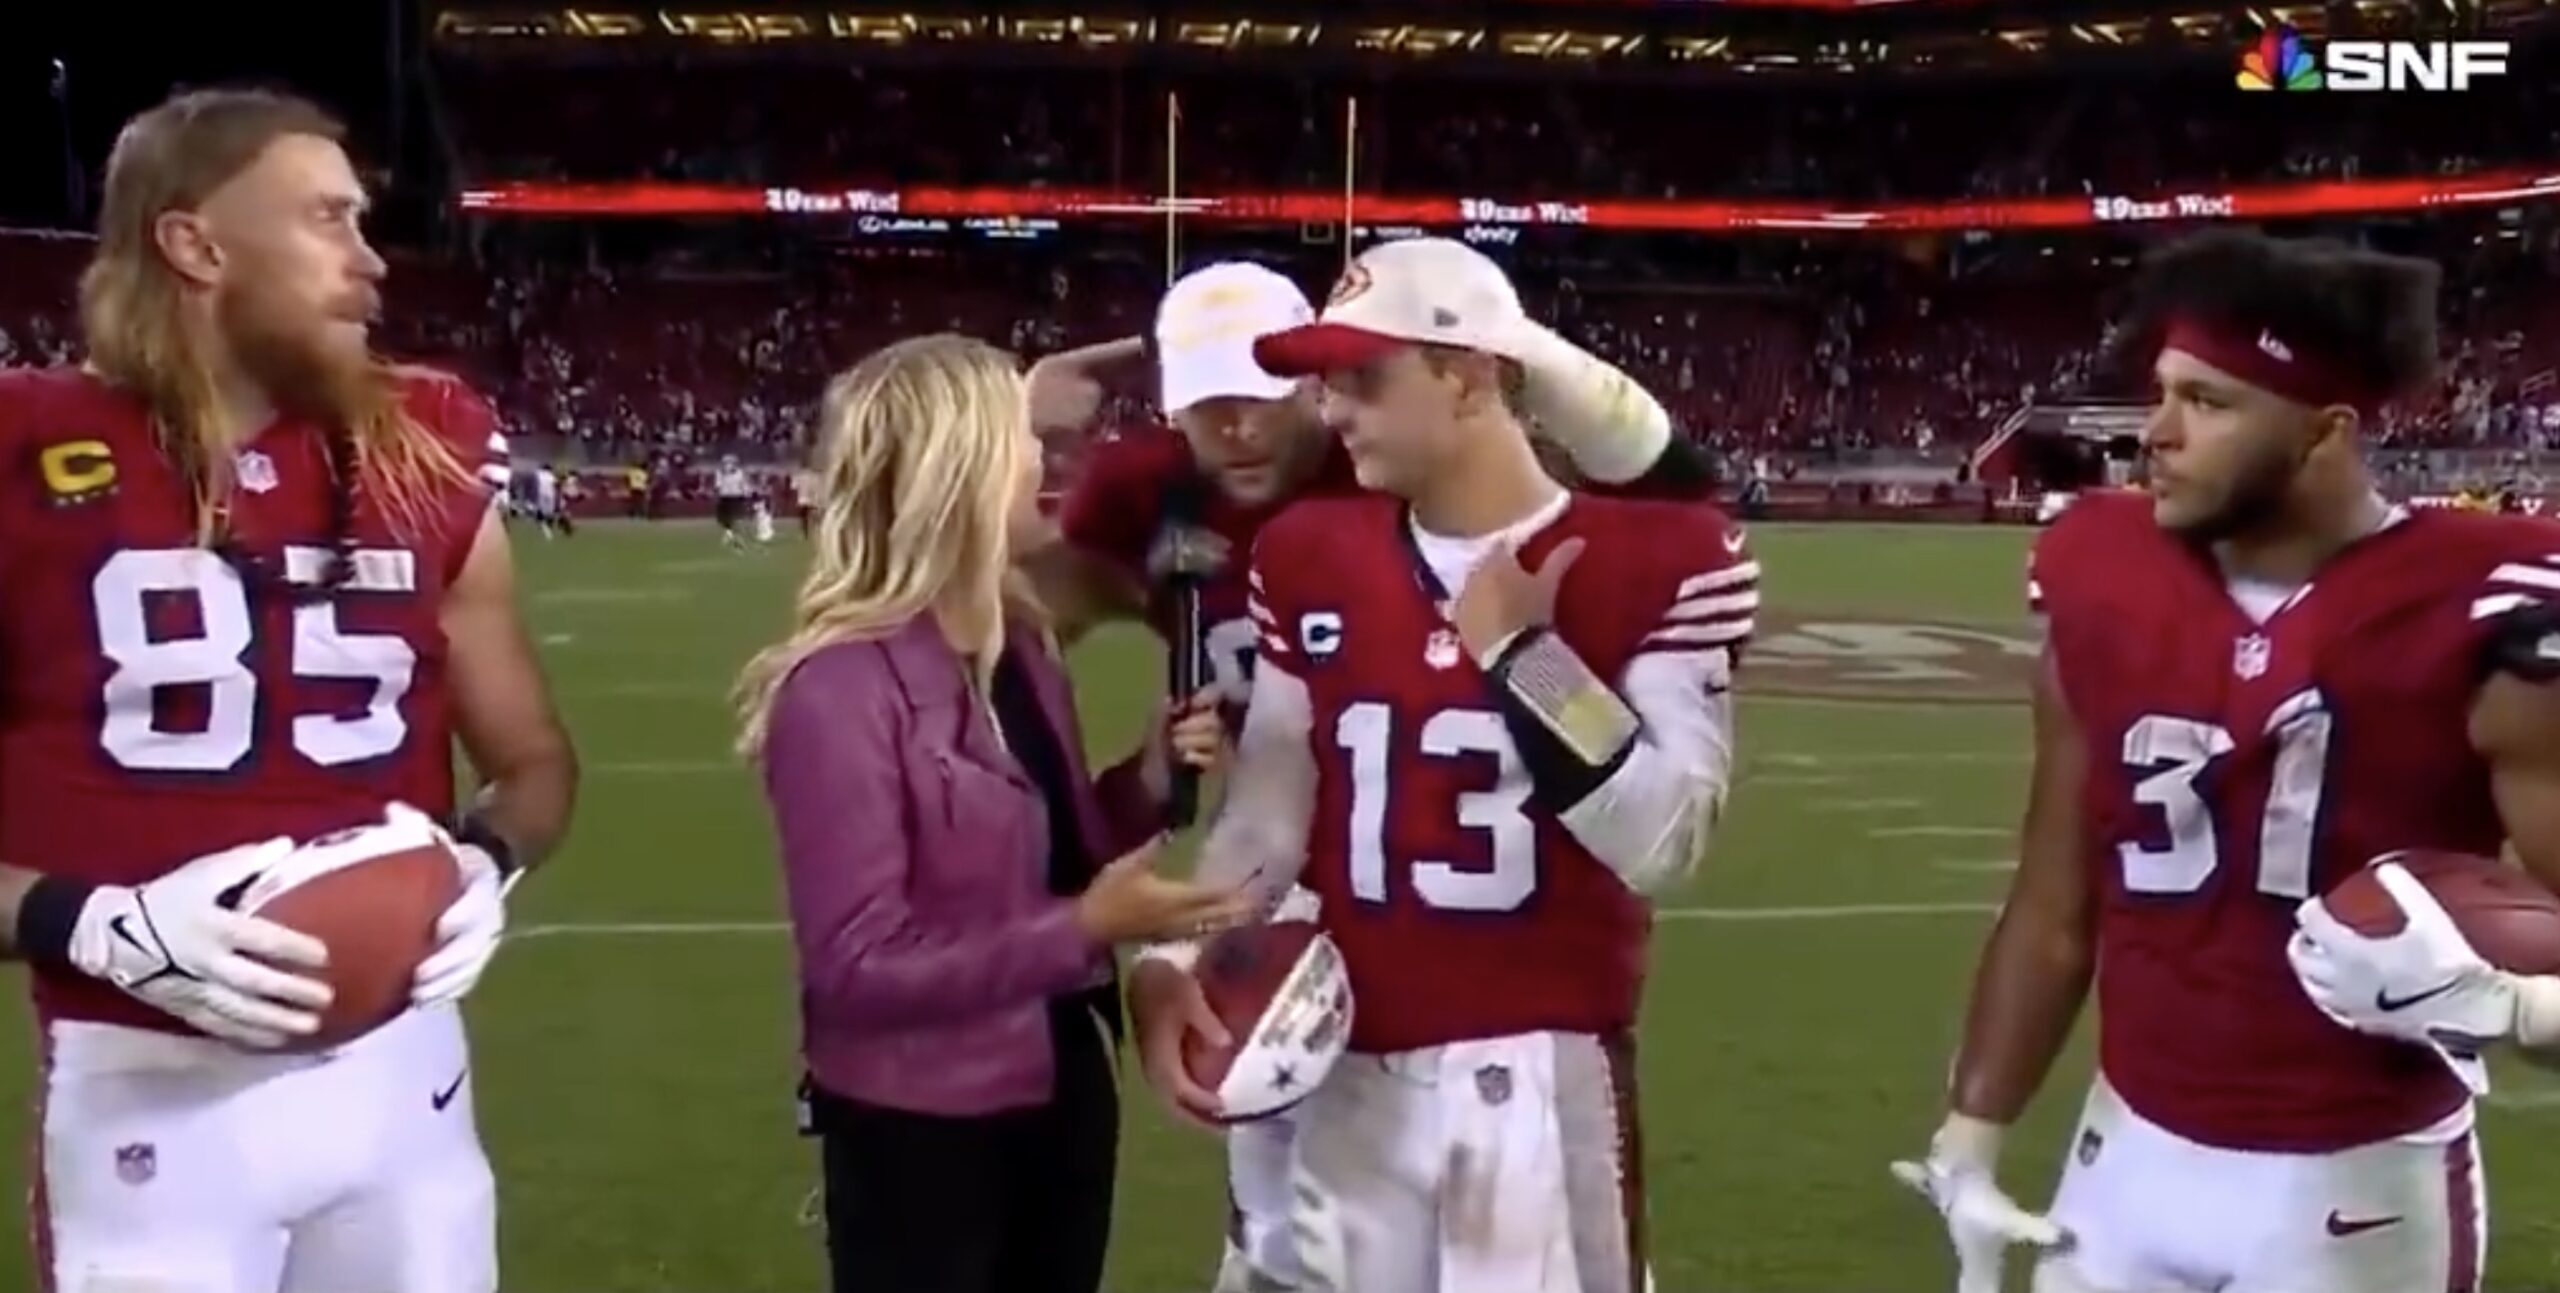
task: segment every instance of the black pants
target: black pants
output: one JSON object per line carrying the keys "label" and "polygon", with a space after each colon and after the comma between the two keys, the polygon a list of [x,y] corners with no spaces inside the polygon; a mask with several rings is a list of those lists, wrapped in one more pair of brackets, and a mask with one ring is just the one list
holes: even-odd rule
{"label": "black pants", "polygon": [[821,1140],[832,1293],[1095,1293],[1101,1282],[1112,1213],[1119,1106],[1111,1049],[1095,1016],[1083,1002],[1060,1002],[1051,1012],[1058,1075],[1053,1100],[1041,1107],[965,1119],[921,1115],[813,1093],[814,1129]]}

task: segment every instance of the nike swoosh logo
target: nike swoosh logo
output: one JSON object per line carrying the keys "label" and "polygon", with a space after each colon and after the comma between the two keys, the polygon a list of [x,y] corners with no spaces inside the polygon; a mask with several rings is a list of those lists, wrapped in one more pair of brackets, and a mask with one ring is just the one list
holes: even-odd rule
{"label": "nike swoosh logo", "polygon": [[148,946],[128,928],[128,916],[118,915],[110,920],[109,929],[112,934],[138,952],[148,955],[155,955],[152,949]]}
{"label": "nike swoosh logo", "polygon": [[467,1068],[456,1077],[450,1085],[432,1096],[432,1104],[434,1111],[443,1112],[458,1095],[467,1080],[468,1072]]}
{"label": "nike swoosh logo", "polygon": [[2387,989],[2378,989],[2374,999],[2375,1008],[2385,1012],[2393,1012],[2407,1008],[2445,994],[2460,986],[2461,980],[2455,979],[2410,996],[2395,998],[2390,996]]}
{"label": "nike swoosh logo", "polygon": [[2343,1238],[2397,1224],[2403,1219],[2399,1216],[2347,1219],[2333,1209],[2326,1218],[2326,1229],[2329,1236]]}
{"label": "nike swoosh logo", "polygon": [[1739,554],[1747,543],[1747,538],[1743,533],[1736,531],[1729,531],[1724,536],[1722,542],[1728,553]]}

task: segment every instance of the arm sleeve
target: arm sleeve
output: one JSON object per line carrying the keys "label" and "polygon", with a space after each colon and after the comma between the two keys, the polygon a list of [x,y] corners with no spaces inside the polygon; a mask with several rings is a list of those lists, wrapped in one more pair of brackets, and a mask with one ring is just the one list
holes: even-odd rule
{"label": "arm sleeve", "polygon": [[1076,925],[1070,900],[1047,899],[1028,916],[980,921],[931,920],[906,902],[914,868],[926,866],[905,826],[909,813],[893,684],[875,647],[865,644],[823,650],[794,672],[776,696],[764,758],[764,778],[784,871],[787,905],[806,995],[815,1009],[834,1019],[890,1027],[1039,1000],[1078,987],[1091,970],[1093,950]]}
{"label": "arm sleeve", "polygon": [[[1242,729],[1219,812],[1200,849],[1195,877],[1207,883],[1243,883],[1266,909],[1277,905],[1295,884],[1304,867],[1318,776],[1309,740],[1313,722],[1312,697],[1299,672],[1301,660],[1264,599],[1258,562],[1249,585],[1249,612],[1259,634],[1257,662]],[[1197,955],[1198,943],[1156,944],[1140,954],[1188,965]]]}
{"label": "arm sleeve", "polygon": [[1731,688],[1736,658],[1753,631],[1758,603],[1759,567],[1718,534],[1715,541],[1733,559],[1677,577],[1671,597],[1642,633],[1618,683],[1623,697],[1640,719],[1639,735],[1618,768],[1588,795],[1558,815],[1561,825],[1632,888],[1649,894],[1686,877],[1706,851],[1730,785],[1734,744]]}

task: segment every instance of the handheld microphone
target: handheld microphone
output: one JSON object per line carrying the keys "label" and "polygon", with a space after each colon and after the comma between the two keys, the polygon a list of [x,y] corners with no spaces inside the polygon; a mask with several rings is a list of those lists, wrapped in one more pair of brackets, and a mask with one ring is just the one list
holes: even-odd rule
{"label": "handheld microphone", "polygon": [[[1205,482],[1193,475],[1170,484],[1163,497],[1163,530],[1158,539],[1160,559],[1156,564],[1172,609],[1169,628],[1168,691],[1175,715],[1201,690],[1206,674],[1206,648],[1201,606],[1203,585],[1223,560],[1214,543],[1204,543],[1197,529],[1205,506]],[[1198,818],[1199,770],[1177,763],[1172,766],[1167,813],[1167,829],[1186,829]]]}

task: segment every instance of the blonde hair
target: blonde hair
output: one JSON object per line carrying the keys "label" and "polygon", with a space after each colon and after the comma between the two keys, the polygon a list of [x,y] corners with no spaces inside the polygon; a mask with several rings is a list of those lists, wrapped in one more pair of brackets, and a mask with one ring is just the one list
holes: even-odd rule
{"label": "blonde hair", "polygon": [[[79,282],[79,302],[89,369],[147,405],[160,446],[192,486],[198,542],[220,539],[222,516],[231,494],[231,438],[248,428],[226,427],[209,348],[216,342],[180,308],[187,289],[158,249],[156,226],[167,212],[192,210],[256,162],[278,139],[301,134],[342,144],[346,130],[332,115],[305,99],[262,90],[220,89],[183,93],[137,116],[121,132],[108,159],[95,254]],[[332,431],[331,458],[341,469],[341,490],[361,479],[382,497],[396,523],[428,516],[439,487],[471,479],[469,471],[439,439],[418,427],[400,400],[404,371],[377,357]]]}
{"label": "blonde hair", "polygon": [[785,678],[808,655],[830,643],[880,636],[920,614],[934,614],[971,665],[971,675],[983,689],[1003,648],[1012,561],[1007,532],[1017,484],[1035,451],[1028,430],[1025,384],[1012,355],[973,338],[943,333],[899,342],[869,356],[831,381],[822,400],[813,445],[819,482],[809,570],[797,593],[792,631],[749,661],[735,687],[741,730],[737,748],[751,759],[762,752],[773,698]]}

